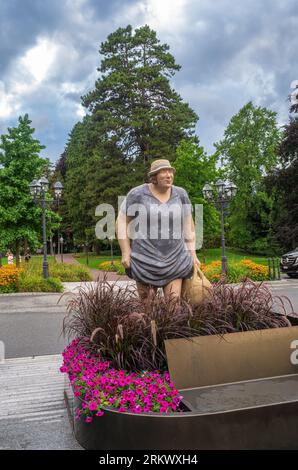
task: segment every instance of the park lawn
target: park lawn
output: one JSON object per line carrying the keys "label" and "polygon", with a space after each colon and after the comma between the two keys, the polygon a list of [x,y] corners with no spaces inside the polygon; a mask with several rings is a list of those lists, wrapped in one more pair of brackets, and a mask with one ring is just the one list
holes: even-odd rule
{"label": "park lawn", "polygon": [[[264,256],[253,255],[240,252],[236,250],[226,248],[226,254],[228,261],[238,262],[244,259],[248,259],[253,261],[253,262],[267,266],[268,264],[268,258]],[[202,263],[211,263],[212,261],[221,260],[221,248],[209,248],[211,249],[202,250],[197,252],[197,256]],[[95,269],[99,269],[98,267],[101,262],[110,261],[112,260],[111,256],[107,255],[102,255],[89,254],[89,268]],[[87,260],[85,254],[80,254],[75,257],[82,264],[87,265]],[[116,260],[121,261],[121,256],[113,256],[113,260],[116,261]]]}
{"label": "park lawn", "polygon": [[[99,269],[99,264],[106,261],[111,261],[112,257],[107,255],[100,256],[100,255],[89,254],[89,263],[87,266],[87,259],[85,254],[81,256],[76,256],[76,260],[82,264],[92,269]],[[121,261],[121,256],[113,256],[113,261]]]}
{"label": "park lawn", "polygon": [[[256,263],[268,266],[268,257],[248,254],[227,248],[225,251],[225,254],[228,260],[229,261],[238,262],[242,260],[247,259],[251,260]],[[198,257],[200,261],[205,263],[209,263],[213,261],[221,260],[221,248],[209,248],[211,249],[202,250],[197,252]]]}
{"label": "park lawn", "polygon": [[[3,266],[4,276],[5,282],[0,284],[0,293],[29,292],[63,292],[63,282],[72,282],[91,281],[92,277],[89,269],[83,265],[61,263],[57,262],[54,256],[48,256],[49,277],[46,280],[43,276],[43,256],[32,256],[28,262],[24,261],[22,257],[21,270],[19,271],[15,269],[15,265],[12,267],[14,272],[7,273],[6,267]],[[0,275],[2,270],[0,269]]]}
{"label": "park lawn", "polygon": [[[31,259],[35,258],[40,260],[41,258],[43,261],[43,255],[41,255],[37,256],[39,255],[34,256],[34,254],[31,258]],[[7,257],[3,257],[2,260],[2,264],[5,265],[7,264]],[[48,260],[49,261],[54,259],[54,257],[50,255],[47,256]],[[21,256],[21,261],[24,262],[24,258],[25,257]],[[14,257],[14,265],[16,261],[15,259],[15,255]],[[42,261],[41,262],[42,264]]]}

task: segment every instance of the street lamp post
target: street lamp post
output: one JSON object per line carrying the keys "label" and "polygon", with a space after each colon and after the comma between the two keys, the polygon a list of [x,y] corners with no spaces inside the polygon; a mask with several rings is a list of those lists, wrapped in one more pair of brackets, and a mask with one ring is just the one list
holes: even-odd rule
{"label": "street lamp post", "polygon": [[113,252],[113,237],[110,237],[109,239],[110,243],[111,259],[111,265],[114,265]]}
{"label": "street lamp post", "polygon": [[[44,176],[38,180],[33,180],[29,186],[30,192],[33,198],[35,203],[41,207],[42,211],[42,218],[43,240],[43,276],[46,280],[49,276],[49,271],[47,255],[47,246],[46,223],[46,207],[47,203],[51,202],[51,200],[46,198],[46,194],[49,189],[49,181]],[[56,188],[55,190],[55,197],[56,195]]]}
{"label": "street lamp post", "polygon": [[225,246],[224,223],[224,210],[228,205],[232,198],[236,195],[237,187],[232,183],[226,183],[222,180],[218,180],[215,184],[215,187],[213,188],[207,183],[203,188],[203,194],[205,199],[210,202],[213,202],[218,210],[220,211],[221,217],[221,237],[222,259],[222,274],[227,274],[227,258],[225,255]]}
{"label": "street lamp post", "polygon": [[[59,215],[60,198],[61,200],[63,190],[63,186],[61,182],[59,182],[59,181],[55,183],[54,188],[55,196],[57,203],[57,212]],[[59,255],[60,251],[60,235],[59,230],[58,228],[57,241],[57,255]]]}
{"label": "street lamp post", "polygon": [[63,247],[64,239],[62,235],[60,238],[60,243],[61,257],[61,261],[63,264]]}
{"label": "street lamp post", "polygon": [[85,247],[86,261],[88,267],[89,265],[89,242],[87,232],[85,235]]}

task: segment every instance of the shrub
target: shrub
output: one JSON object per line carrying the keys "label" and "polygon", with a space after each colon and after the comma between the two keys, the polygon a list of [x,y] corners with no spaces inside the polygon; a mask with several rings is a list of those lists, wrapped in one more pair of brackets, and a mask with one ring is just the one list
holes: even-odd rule
{"label": "shrub", "polygon": [[248,259],[247,259],[240,261],[240,265],[245,267],[249,269],[250,278],[253,280],[263,280],[268,279],[268,269],[266,266],[258,264]]}
{"label": "shrub", "polygon": [[28,273],[24,273],[20,276],[18,288],[19,292],[63,292],[63,286],[60,280],[56,278],[50,277],[45,279],[40,275]]}
{"label": "shrub", "polygon": [[18,268],[14,265],[5,265],[1,267],[0,268],[0,293],[7,293],[16,292],[19,280],[19,278],[22,272],[22,268]]}
{"label": "shrub", "polygon": [[99,263],[98,268],[102,270],[112,272],[116,272],[121,275],[124,274],[125,274],[125,269],[122,264],[121,262],[116,260],[117,261],[107,261]]}
{"label": "shrub", "polygon": [[50,274],[54,277],[59,278],[63,282],[87,281],[93,280],[92,279],[90,272],[87,268],[81,265],[65,264],[54,262],[56,263],[51,263],[50,268]]}
{"label": "shrub", "polygon": [[[236,283],[241,282],[248,278],[255,281],[262,281],[268,279],[268,271],[266,266],[258,264],[250,260],[246,259],[239,262],[228,262],[228,272],[225,281],[229,283]],[[201,267],[207,278],[212,282],[217,282],[222,279],[221,268],[221,261],[214,261],[208,264],[202,264]]]}
{"label": "shrub", "polygon": [[[77,265],[70,264],[58,263],[55,259],[49,258],[48,262],[49,264],[49,273],[52,278],[56,278],[63,282],[87,281],[92,280],[90,272],[86,267],[79,264]],[[42,264],[43,260],[42,257],[32,257],[29,262],[24,265],[24,273],[25,277],[31,275],[37,277],[42,278]]]}

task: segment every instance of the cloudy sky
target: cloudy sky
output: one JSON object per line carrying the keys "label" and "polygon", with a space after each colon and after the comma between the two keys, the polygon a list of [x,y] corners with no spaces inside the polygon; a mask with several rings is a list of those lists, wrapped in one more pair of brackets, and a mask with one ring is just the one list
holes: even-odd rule
{"label": "cloudy sky", "polygon": [[100,64],[99,45],[112,31],[130,24],[135,28],[147,24],[156,31],[159,39],[170,46],[170,51],[182,68],[173,79],[173,86],[198,114],[200,118],[197,129],[201,143],[209,154],[213,149],[213,143],[220,139],[229,120],[250,99],[257,105],[266,106],[278,113],[278,121],[280,125],[287,121],[289,104],[286,99],[291,90],[291,83],[298,78],[297,55],[298,31],[298,12],[296,0],[171,0],[0,0],[0,133],[5,133],[8,126],[16,125],[18,116],[27,112],[36,130],[36,135],[46,147],[42,154],[55,161],[63,151],[71,128],[85,114],[80,104],[80,96],[92,89],[98,73],[96,69]]}

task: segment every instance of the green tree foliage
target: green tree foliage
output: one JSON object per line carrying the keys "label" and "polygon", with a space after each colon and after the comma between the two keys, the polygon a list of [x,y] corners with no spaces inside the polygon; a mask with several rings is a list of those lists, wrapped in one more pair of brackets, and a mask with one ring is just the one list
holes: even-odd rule
{"label": "green tree foliage", "polygon": [[[83,242],[85,238],[85,228],[90,227],[91,221],[88,213],[90,209],[90,202],[87,197],[86,191],[87,181],[87,165],[93,153],[93,148],[89,134],[89,130],[88,123],[91,119],[87,116],[83,121],[76,124],[72,130],[66,150],[66,154],[67,170],[65,183],[64,200],[67,206],[67,210],[71,224],[72,230],[79,242]],[[97,167],[95,164],[94,173]]]}
{"label": "green tree foliage", "polygon": [[102,43],[100,51],[103,57],[99,70],[102,74],[95,84],[95,89],[82,98],[84,104],[91,113],[73,127],[67,146],[56,167],[56,172],[61,174],[65,179],[65,202],[68,214],[63,223],[71,226],[76,243],[84,244],[87,234],[89,241],[95,241],[95,226],[98,219],[95,215],[95,208],[102,203],[112,204],[117,215],[118,209],[118,196],[125,196],[131,187],[144,183],[149,165],[149,159],[156,157],[174,159],[176,149],[181,139],[190,136],[198,117],[170,86],[169,79],[180,67],[175,62],[166,45],[161,45],[154,32],[148,26],[132,31],[132,26],[127,26],[109,35],[106,42]]}
{"label": "green tree foliage", "polygon": [[294,118],[290,118],[290,122],[284,127],[283,138],[279,150],[281,165],[272,171],[266,180],[268,188],[274,200],[272,221],[273,227],[273,232],[278,245],[284,250],[295,249],[298,245],[298,193],[297,189],[298,175],[298,117]]}
{"label": "green tree foliage", "polygon": [[33,178],[41,176],[48,162],[40,157],[39,152],[44,148],[37,139],[33,138],[34,129],[30,127],[31,122],[27,114],[23,117],[19,117],[18,126],[14,128],[8,128],[8,133],[1,136],[0,153],[0,236],[2,249],[10,248],[14,248],[16,253],[17,263],[19,262],[19,250],[21,241],[25,239],[35,243],[37,242],[37,236],[40,229],[40,210],[35,207],[29,192],[29,185]]}
{"label": "green tree foliage", "polygon": [[206,183],[214,182],[219,176],[219,171],[216,169],[217,155],[207,156],[202,147],[198,145],[195,139],[182,140],[176,151],[176,158],[174,164],[176,169],[175,184],[184,188],[189,194],[192,205],[199,204],[203,204],[203,233],[205,246],[212,246],[218,239],[220,231],[220,225],[218,213],[213,205],[206,202],[203,196],[202,189]]}
{"label": "green tree foliage", "polygon": [[76,124],[72,130],[66,150],[66,170],[64,184],[65,189],[60,213],[65,215],[62,227],[67,233],[67,225],[70,227],[76,244],[84,244],[87,236],[90,243],[96,243],[95,228],[97,220],[95,210],[98,205],[104,203],[113,205],[116,214],[117,211],[118,196],[125,195],[130,188],[131,181],[133,183],[136,168],[124,160],[119,151],[112,143],[102,143],[98,125],[90,116],[86,116],[83,121]]}
{"label": "green tree foliage", "polygon": [[255,106],[250,101],[232,118],[224,134],[223,140],[216,144],[217,151],[222,155],[222,160],[225,165],[225,174],[227,178],[235,183],[238,188],[237,196],[231,204],[229,221],[230,225],[230,230],[228,234],[228,239],[231,244],[240,248],[256,251],[265,251],[271,243],[270,220],[271,222],[272,199],[264,187],[264,177],[278,164],[278,148],[281,138],[281,131],[277,128],[276,113],[265,108]]}
{"label": "green tree foliage", "polygon": [[108,36],[107,41],[101,44],[100,52],[104,57],[99,68],[101,75],[95,85],[95,89],[82,98],[83,105],[88,108],[99,125],[103,141],[115,144],[125,158],[132,157],[146,162],[150,158],[163,157],[173,159],[175,154],[175,150],[182,138],[191,135],[198,118],[194,112],[171,87],[169,80],[180,67],[169,52],[169,46],[165,44],[160,44],[155,32],[146,25],[134,31],[130,25],[125,28],[120,28]]}

